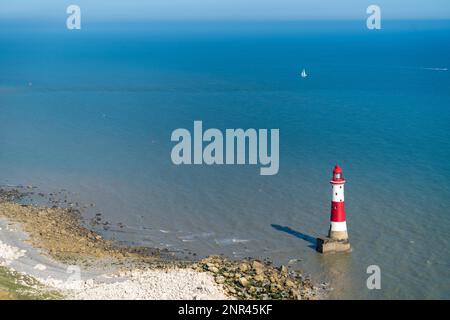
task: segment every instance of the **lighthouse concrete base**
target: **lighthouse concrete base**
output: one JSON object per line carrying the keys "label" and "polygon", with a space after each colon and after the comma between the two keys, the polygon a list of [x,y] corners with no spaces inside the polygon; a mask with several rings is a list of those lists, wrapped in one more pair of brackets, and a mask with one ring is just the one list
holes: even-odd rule
{"label": "lighthouse concrete base", "polygon": [[342,240],[330,239],[332,238],[326,237],[320,237],[322,238],[317,238],[317,243],[316,250],[321,253],[326,254],[324,253],[349,252],[351,248],[348,239]]}

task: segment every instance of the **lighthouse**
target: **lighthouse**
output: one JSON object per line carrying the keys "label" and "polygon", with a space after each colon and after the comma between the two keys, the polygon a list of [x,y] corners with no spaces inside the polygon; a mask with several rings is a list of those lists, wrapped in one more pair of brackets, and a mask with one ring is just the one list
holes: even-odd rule
{"label": "lighthouse", "polygon": [[335,252],[345,252],[350,250],[350,245],[348,240],[348,236],[345,211],[344,190],[345,181],[341,167],[337,164],[333,170],[331,181],[330,180],[332,195],[331,205],[330,226],[328,236],[323,238],[317,238],[317,250],[322,253]]}
{"label": "lighthouse", "polygon": [[344,196],[344,190],[345,180],[343,176],[342,169],[337,164],[334,168],[332,178],[330,182],[332,189],[331,213],[330,222],[330,228],[328,236],[329,238],[337,240],[348,240],[348,236],[347,229],[345,213]]}

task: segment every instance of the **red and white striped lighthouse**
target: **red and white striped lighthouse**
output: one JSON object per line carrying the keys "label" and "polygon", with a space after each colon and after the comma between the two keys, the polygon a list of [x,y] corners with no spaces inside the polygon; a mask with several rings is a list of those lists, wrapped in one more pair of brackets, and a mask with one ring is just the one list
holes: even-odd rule
{"label": "red and white striped lighthouse", "polygon": [[342,170],[337,164],[334,168],[332,178],[330,182],[332,189],[331,215],[330,220],[330,228],[328,237],[335,240],[347,240],[348,238],[345,210],[344,199],[344,189],[345,181]]}
{"label": "red and white striped lighthouse", "polygon": [[322,253],[339,252],[350,252],[351,248],[348,239],[345,211],[344,198],[344,189],[345,181],[342,170],[337,164],[334,168],[332,178],[330,182],[332,187],[332,193],[331,212],[329,233],[327,237],[317,237],[316,250]]}

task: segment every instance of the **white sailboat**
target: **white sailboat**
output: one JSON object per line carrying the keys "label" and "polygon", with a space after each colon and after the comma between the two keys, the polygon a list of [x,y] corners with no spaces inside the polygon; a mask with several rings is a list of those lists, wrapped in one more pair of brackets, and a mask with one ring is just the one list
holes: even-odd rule
{"label": "white sailboat", "polygon": [[308,77],[307,76],[306,70],[304,68],[301,73],[301,77],[304,78]]}

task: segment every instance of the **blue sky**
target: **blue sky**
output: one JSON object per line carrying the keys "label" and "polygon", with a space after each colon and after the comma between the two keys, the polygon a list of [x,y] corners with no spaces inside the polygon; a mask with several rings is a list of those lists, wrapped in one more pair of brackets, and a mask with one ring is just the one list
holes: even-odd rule
{"label": "blue sky", "polygon": [[22,18],[33,19],[61,19],[61,14],[65,16],[65,8],[70,4],[76,4],[81,7],[84,18],[101,21],[108,20],[167,20],[171,21],[184,20],[276,20],[365,19],[366,15],[365,11],[368,5],[375,4],[381,6],[383,19],[450,19],[450,0],[308,0],[70,0],[10,0],[0,2],[0,19]]}

